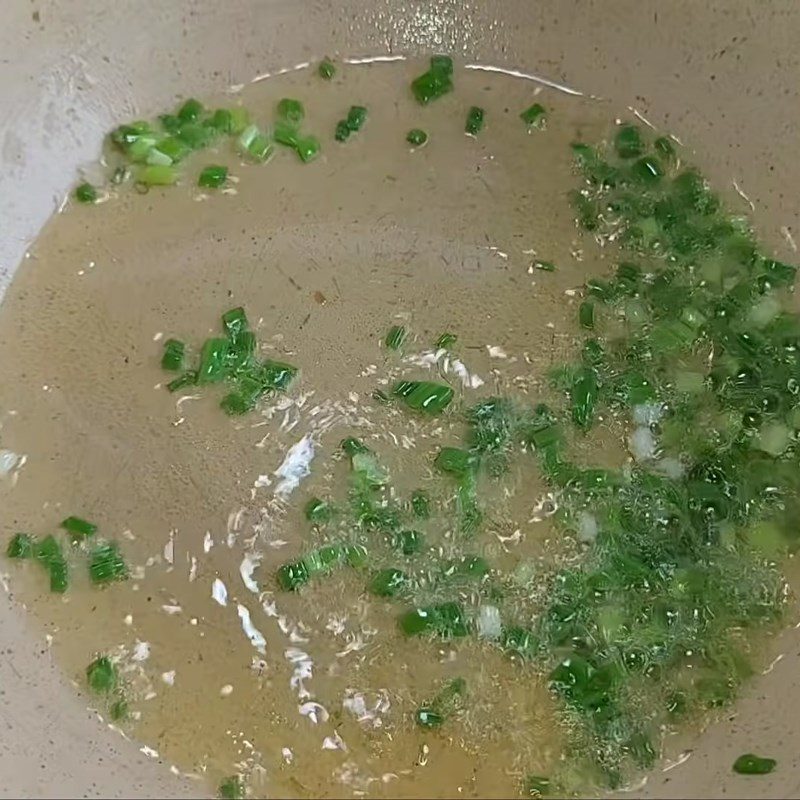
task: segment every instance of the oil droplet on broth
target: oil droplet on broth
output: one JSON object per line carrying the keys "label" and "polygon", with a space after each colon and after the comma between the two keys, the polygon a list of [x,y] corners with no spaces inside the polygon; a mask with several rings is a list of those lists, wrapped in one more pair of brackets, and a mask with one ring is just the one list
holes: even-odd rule
{"label": "oil droplet on broth", "polygon": [[[242,165],[235,156],[213,155],[239,178],[235,194],[203,193],[193,187],[194,161],[183,186],[142,196],[132,192],[91,208],[71,206],[49,223],[8,293],[0,315],[0,408],[19,410],[2,443],[29,457],[13,491],[2,489],[9,516],[33,531],[49,531],[68,513],[79,512],[98,522],[102,535],[122,540],[133,577],[100,592],[78,575],[64,598],[48,595],[34,564],[24,564],[16,577],[20,595],[54,638],[52,646],[69,674],[79,677],[98,651],[115,658],[130,694],[133,733],[183,770],[219,779],[235,771],[250,775],[256,792],[330,797],[357,791],[379,796],[513,796],[527,772],[546,773],[560,757],[560,725],[544,679],[488,642],[408,640],[395,624],[400,606],[364,595],[364,575],[341,570],[294,594],[276,591],[276,567],[323,542],[301,515],[311,495],[346,501],[348,468],[336,455],[340,438],[360,435],[378,454],[402,497],[421,485],[441,494],[443,481],[431,479],[431,456],[461,432],[456,415],[426,420],[369,399],[399,374],[433,379],[446,365],[419,358],[445,330],[458,333],[461,364],[484,385],[464,388],[450,363],[448,376],[466,404],[500,392],[537,399],[547,394],[546,370],[574,351],[575,288],[604,265],[584,263],[566,192],[574,182],[568,144],[576,138],[597,139],[608,128],[609,110],[550,90],[537,97],[551,109],[547,132],[526,134],[517,114],[534,99],[534,83],[459,70],[456,92],[425,108],[417,106],[407,89],[419,63],[343,67],[344,81],[320,82],[313,73],[294,73],[248,87],[241,96],[249,109],[271,109],[282,96],[301,98],[307,110],[306,126],[323,140],[323,157],[306,166],[284,151],[267,166]],[[212,392],[179,400],[163,390],[158,333],[193,342],[215,330],[222,310],[243,303],[269,356],[296,363],[302,375],[285,400],[233,421],[222,413]],[[535,515],[547,490],[533,466],[514,466],[508,476],[480,487],[490,519],[475,545],[494,567],[516,577],[511,592],[532,592],[536,571],[566,555],[545,515]],[[424,731],[413,723],[414,710],[454,676],[465,678],[468,693],[458,710],[439,731]],[[315,443],[309,475],[288,493],[276,494],[276,470],[304,435]],[[370,109],[365,129],[344,144],[333,142],[334,125],[354,102]],[[472,103],[486,108],[486,129],[476,138],[463,135],[463,117]],[[404,324],[412,334],[398,356],[379,346],[392,324]],[[403,137],[417,125],[430,134],[427,147],[411,151]],[[610,458],[622,460],[618,430],[602,431]],[[443,517],[431,541],[446,554],[451,547]],[[554,273],[530,269],[537,257],[557,263]]]}

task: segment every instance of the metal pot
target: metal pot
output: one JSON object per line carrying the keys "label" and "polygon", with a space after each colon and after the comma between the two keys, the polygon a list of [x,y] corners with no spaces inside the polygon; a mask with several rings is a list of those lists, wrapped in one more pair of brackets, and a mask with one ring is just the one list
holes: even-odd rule
{"label": "metal pot", "polygon": [[[796,34],[800,9],[788,0],[761,5],[743,0],[708,5],[686,0],[663,3],[619,0],[596,4],[588,0],[422,1],[350,0],[334,4],[305,0],[179,0],[122,4],[99,0],[6,0],[0,42],[0,138],[0,296],[8,285],[27,247],[75,179],[76,167],[95,158],[105,132],[121,119],[158,110],[180,95],[208,93],[285,64],[332,54],[352,56],[442,51],[531,72],[610,100],[612,109],[633,108],[696,149],[697,159],[717,186],[745,193],[763,238],[791,258],[787,243],[799,220],[795,189],[800,179],[800,163],[795,156],[798,97]],[[203,796],[206,788],[182,782],[91,717],[49,659],[45,647],[24,628],[21,611],[9,595],[0,607],[4,653],[0,665],[4,724],[0,733],[0,796]],[[800,733],[800,684],[796,680],[796,644],[787,633],[780,642],[790,654],[749,688],[735,719],[715,725],[692,745],[694,756],[675,770],[650,779],[649,796],[797,796],[795,740]],[[730,765],[737,754],[763,746],[779,761],[779,771],[755,783],[731,776]]]}

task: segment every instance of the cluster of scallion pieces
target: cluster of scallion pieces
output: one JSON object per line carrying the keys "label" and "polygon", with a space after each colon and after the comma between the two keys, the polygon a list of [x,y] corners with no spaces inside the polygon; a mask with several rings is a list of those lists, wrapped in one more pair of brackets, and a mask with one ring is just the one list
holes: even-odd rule
{"label": "cluster of scallion pieces", "polygon": [[88,686],[94,693],[107,699],[109,716],[112,721],[122,721],[127,718],[129,709],[125,694],[124,687],[115,664],[108,656],[101,655],[94,659],[86,669],[86,677]]}
{"label": "cluster of scallion pieces", "polygon": [[[128,578],[128,570],[117,543],[112,541],[93,541],[97,531],[96,525],[78,517],[71,516],[62,521],[61,526],[73,549],[80,548],[85,541],[88,546],[86,551],[90,581],[97,586]],[[33,559],[42,565],[49,575],[50,590],[55,593],[64,593],[68,588],[70,576],[70,567],[64,545],[60,537],[51,534],[41,539],[27,533],[19,532],[14,535],[9,542],[6,552],[7,557],[18,560]]]}
{"label": "cluster of scallion pieces", "polygon": [[[266,163],[274,153],[276,144],[290,148],[305,163],[315,160],[322,147],[318,138],[300,130],[306,114],[303,104],[298,99],[284,98],[278,102],[273,127],[258,127],[248,110],[240,106],[207,110],[199,100],[190,97],[175,112],[160,115],[156,121],[138,120],[118,126],[108,137],[113,150],[121,159],[111,174],[111,184],[120,184],[131,178],[141,187],[174,185],[181,179],[181,164],[194,153],[217,147],[225,140],[233,141],[238,152],[253,163]],[[411,81],[411,92],[420,104],[425,105],[453,90],[453,60],[445,54],[431,57],[429,70]],[[345,118],[336,123],[334,134],[335,141],[344,142],[363,127],[368,113],[364,106],[352,105]],[[209,163],[197,175],[197,186],[209,189],[223,188],[228,181],[228,166]],[[519,114],[529,129],[542,129],[546,122],[546,112],[542,104],[536,103]],[[477,136],[484,126],[484,109],[473,105],[468,111],[464,129],[468,135]],[[74,196],[80,203],[96,203],[102,195],[97,187],[87,181],[75,188]],[[406,134],[406,141],[414,147],[420,147],[428,141],[428,134],[420,128],[413,128]],[[318,66],[318,75],[325,80],[333,79],[336,69],[332,62],[326,58]]]}
{"label": "cluster of scallion pieces", "polygon": [[246,792],[244,783],[240,775],[232,775],[222,780],[218,788],[218,797],[222,800],[243,800],[246,796]]}
{"label": "cluster of scallion pieces", "polygon": [[[425,535],[418,527],[430,518],[430,497],[421,489],[413,491],[406,505],[388,501],[389,474],[379,461],[375,453],[359,440],[351,437],[341,443],[341,451],[351,461],[351,479],[348,528],[352,526],[357,533],[382,535],[392,551],[408,558],[420,554],[427,548]],[[347,565],[361,570],[369,565],[368,547],[361,543],[330,544],[310,552],[300,559],[283,565],[277,572],[278,585],[285,590],[297,590],[315,577],[329,573],[336,567]],[[385,569],[372,574],[368,589],[374,594],[384,597],[406,596],[411,583],[407,575],[399,569]],[[479,556],[468,556],[445,565],[438,576],[428,575],[428,582],[466,576],[480,577],[488,572],[488,565]],[[306,502],[305,517],[318,529],[325,528],[340,515],[341,510],[331,502],[315,497]],[[410,619],[399,623],[407,633],[419,633],[423,630],[412,630],[416,624]],[[379,540],[367,538],[368,543],[378,546]]]}
{"label": "cluster of scallion pieces", "polygon": [[254,409],[258,400],[265,395],[286,390],[299,370],[290,364],[269,359],[262,360],[258,358],[256,336],[250,329],[244,308],[236,307],[224,313],[221,319],[226,336],[209,338],[202,345],[195,369],[186,369],[186,347],[184,342],[173,338],[167,339],[164,343],[161,365],[164,370],[182,373],[166,385],[167,390],[173,392],[190,387],[224,383],[232,389],[220,400],[220,405],[228,415],[242,415]]}
{"label": "cluster of scallion pieces", "polygon": [[[455,596],[465,586],[484,582],[491,570],[484,557],[468,552],[441,563],[434,569],[408,570],[430,549],[423,529],[431,518],[431,498],[426,490],[416,489],[406,502],[398,502],[390,488],[390,477],[375,453],[361,441],[352,437],[341,441],[341,451],[351,462],[351,479],[347,505],[343,508],[314,496],[305,506],[306,518],[320,531],[346,513],[346,528],[362,539],[357,543],[329,544],[279,568],[277,576],[279,586],[286,590],[298,590],[314,578],[329,573],[336,567],[346,565],[362,569],[370,566],[369,550],[387,548],[408,566],[373,569],[368,578],[367,590],[378,597],[408,601],[419,588]],[[470,430],[466,443],[469,449],[442,447],[433,462],[440,474],[456,481],[455,505],[460,536],[467,543],[476,534],[483,518],[477,499],[477,478],[480,467],[493,461],[490,433],[485,424],[488,409],[494,407],[496,399],[475,406],[468,414]],[[464,637],[471,631],[471,623],[461,603],[455,599],[408,609],[398,617],[399,628],[408,635],[432,633],[447,637]],[[425,382],[414,382],[418,395],[411,408],[424,413],[437,413],[444,407],[438,404],[434,412],[424,398],[440,398],[447,386]],[[404,403],[415,394],[406,392],[406,381],[397,384],[395,395]],[[508,640],[519,641],[525,632],[508,631]]]}
{"label": "cluster of scallion pieces", "polygon": [[[411,88],[413,95],[421,105],[425,105],[453,91],[453,62],[451,57],[444,55],[431,56],[429,69],[412,81]],[[545,108],[540,103],[535,103],[519,114],[529,130],[545,128],[547,115]],[[466,134],[475,137],[482,131],[485,121],[485,110],[478,106],[471,106],[467,113],[464,130]],[[414,147],[420,147],[428,142],[428,134],[420,128],[413,128],[406,134],[406,141]]]}
{"label": "cluster of scallion pieces", "polygon": [[[499,605],[502,623],[498,644],[522,664],[545,670],[551,689],[583,724],[573,728],[571,770],[609,787],[619,787],[634,768],[648,768],[656,758],[661,727],[728,703],[751,669],[742,649],[741,631],[779,620],[786,595],[774,559],[797,546],[800,481],[798,434],[800,427],[800,317],[783,309],[782,296],[793,283],[795,268],[763,255],[745,223],[729,215],[697,170],[683,166],[672,142],[625,124],[608,147],[573,146],[585,183],[571,195],[580,224],[595,237],[617,240],[632,253],[608,278],[588,280],[577,323],[587,333],[577,361],[552,371],[553,389],[563,391],[564,404],[526,406],[502,397],[485,400],[466,412],[467,432],[463,446],[443,448],[433,459],[437,469],[457,480],[459,531],[471,538],[482,524],[476,478],[481,470],[500,478],[515,451],[534,452],[544,476],[559,495],[558,524],[577,533],[587,515],[592,519],[585,561],[550,574],[544,607],[524,609],[517,594],[507,605],[498,577],[480,558],[471,597]],[[359,530],[378,532],[401,555],[425,542],[403,519],[414,505],[392,502],[377,455],[349,439],[342,445],[352,464],[351,508]],[[624,417],[646,431],[656,446],[620,469],[585,465],[569,457],[571,440],[588,435],[607,415]],[[440,584],[437,603],[415,606],[398,617],[403,632],[448,638],[464,637],[475,628],[473,612],[458,595],[446,600]],[[399,566],[372,575],[369,589],[381,597],[413,601],[420,577]],[[528,789],[541,793],[565,790],[567,776],[531,776]],[[405,334],[398,326],[387,336],[387,347],[402,347]],[[334,514],[327,502],[315,499],[307,511],[312,522],[321,507]]]}
{"label": "cluster of scallion pieces", "polygon": [[[361,571],[368,571],[367,590],[376,597],[408,603],[419,590],[458,597],[460,592],[486,582],[490,571],[488,563],[481,556],[469,554],[447,560],[433,568],[421,566],[412,572],[411,567],[420,562],[429,546],[423,529],[431,516],[431,498],[425,490],[416,489],[405,504],[391,500],[388,471],[381,465],[375,453],[358,439],[348,438],[341,443],[341,451],[351,462],[351,482],[346,512],[329,502],[316,497],[310,498],[305,507],[306,518],[319,530],[325,529],[343,513],[347,513],[347,530],[370,543],[369,548],[358,540],[328,544],[308,552],[304,557],[280,566],[277,575],[278,585],[285,590],[296,590],[342,566],[349,566]],[[466,636],[472,631],[472,624],[461,602],[455,599],[414,606],[401,613],[398,619],[399,629],[408,636],[433,635],[448,638]],[[439,728],[458,707],[466,689],[465,680],[458,678],[449,682],[429,701],[420,706],[415,715],[417,724],[425,728]],[[370,568],[376,550],[395,554],[403,562],[402,567]],[[435,463],[444,473],[449,471],[452,448],[444,448]],[[470,468],[477,467],[480,455],[477,451],[470,458]],[[520,639],[511,631],[506,639],[516,642]],[[470,504],[476,504],[474,494],[469,494]],[[474,480],[468,483],[474,493]]]}
{"label": "cluster of scallion pieces", "polygon": [[[564,390],[568,406],[558,415],[541,406],[532,413],[517,409],[517,422],[538,457],[543,473],[562,495],[559,517],[565,526],[577,531],[582,515],[592,516],[593,541],[583,564],[556,573],[547,605],[530,635],[534,653],[546,663],[560,653],[550,673],[550,686],[585,724],[575,743],[575,752],[592,753],[585,770],[612,788],[620,785],[630,764],[646,768],[655,761],[661,726],[728,703],[751,670],[740,638],[742,629],[763,626],[781,617],[785,593],[774,561],[798,543],[800,395],[800,316],[785,310],[783,300],[794,281],[795,268],[763,254],[746,222],[729,214],[698,171],[684,165],[672,141],[627,124],[619,126],[611,143],[595,147],[577,143],[572,147],[585,183],[570,195],[581,227],[601,241],[618,240],[631,254],[609,278],[588,280],[578,315],[586,336],[578,361],[553,372],[554,386]],[[565,422],[580,436],[609,414],[631,418],[655,446],[624,469],[579,468],[565,459]],[[772,769],[774,761],[746,757],[734,767],[738,771]]]}
{"label": "cluster of scallion pieces", "polygon": [[[419,529],[431,516],[431,501],[427,492],[419,488],[412,493],[407,503],[401,504],[390,499],[389,475],[374,452],[358,439],[351,437],[341,441],[341,452],[350,459],[351,469],[348,528],[364,534],[381,534],[391,550],[407,558],[423,553],[427,548],[426,537]],[[479,414],[471,414],[469,418],[476,430],[470,441],[475,447],[472,451],[443,447],[434,462],[441,474],[457,478],[457,501],[461,533],[474,534],[482,518],[476,499],[477,471],[482,451]],[[329,572],[336,566],[345,565],[362,568],[368,565],[368,548],[364,544],[345,543],[327,545],[281,567],[277,574],[278,583],[284,590],[297,590],[315,577]],[[454,397],[454,390],[446,384],[430,381],[398,380],[389,394],[381,393],[381,403],[400,402],[410,410],[428,416],[438,415],[449,407]],[[450,629],[458,635],[466,635],[467,627],[461,608],[455,603],[444,603],[424,609],[416,609],[400,618],[400,627],[408,634]],[[469,554],[448,562],[434,574],[428,572],[424,578],[426,585],[457,584],[459,578],[481,578],[489,572],[488,564],[479,556]],[[397,568],[388,568],[372,573],[368,585],[369,591],[378,596],[405,598],[419,581]],[[306,518],[319,530],[341,517],[341,509],[328,501],[315,497],[309,500],[305,508]],[[404,326],[393,326],[386,335],[384,343],[389,350],[399,350],[409,334]],[[437,340],[437,347],[451,347],[456,341],[456,335],[445,333]],[[372,546],[377,540],[368,537],[366,541]]]}
{"label": "cluster of scallion pieces", "polygon": [[[289,98],[281,99],[277,104],[275,121],[271,130],[261,128],[252,122],[250,112],[242,107],[207,109],[196,99],[191,98],[185,101],[175,113],[161,115],[156,122],[141,120],[121,125],[111,133],[109,139],[114,151],[123,158],[112,174],[112,183],[121,183],[132,176],[137,184],[145,186],[167,186],[177,183],[182,174],[179,165],[193,153],[217,146],[226,138],[233,141],[238,152],[253,163],[265,163],[274,153],[276,144],[292,149],[302,162],[310,162],[321,152],[318,137],[301,131],[305,111],[301,101]],[[223,187],[228,179],[228,167],[212,163],[201,170],[197,178],[198,186],[211,189]],[[99,199],[99,191],[92,184],[84,182],[75,189],[75,198],[81,202],[92,203]]]}

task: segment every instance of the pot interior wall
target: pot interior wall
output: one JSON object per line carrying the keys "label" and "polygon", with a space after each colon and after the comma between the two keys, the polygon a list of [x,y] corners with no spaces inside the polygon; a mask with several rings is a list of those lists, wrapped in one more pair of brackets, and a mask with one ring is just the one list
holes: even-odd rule
{"label": "pot interior wall", "polygon": [[[753,217],[762,239],[788,261],[794,257],[787,235],[797,227],[796,187],[800,178],[795,142],[798,119],[798,58],[795,43],[800,11],[792,2],[700,4],[689,0],[663,4],[622,0],[605,3],[510,0],[503,2],[345,2],[337,4],[275,0],[143,2],[123,5],[94,0],[8,0],[1,37],[0,104],[0,297],[27,247],[73,183],[78,167],[95,159],[105,132],[121,119],[151,114],[187,95],[213,93],[282,67],[329,55],[358,56],[444,51],[481,63],[520,69],[607,99],[622,112],[630,106],[689,145],[710,178],[718,187],[740,186],[754,206]],[[23,628],[23,613],[10,595],[0,608],[0,628],[8,650],[0,669],[9,726],[0,733],[0,796],[77,795],[89,790],[103,796],[157,796],[199,793],[196,786],[176,783],[166,770],[90,718],[48,658],[45,647]],[[798,787],[790,776],[797,757],[792,743],[800,732],[800,686],[794,631],[776,641],[776,651],[789,653],[770,674],[754,682],[738,707],[738,719],[718,724],[693,746],[695,753],[685,766],[650,780],[650,796],[729,795],[798,796]],[[726,782],[733,757],[767,742],[782,769],[754,786]]]}

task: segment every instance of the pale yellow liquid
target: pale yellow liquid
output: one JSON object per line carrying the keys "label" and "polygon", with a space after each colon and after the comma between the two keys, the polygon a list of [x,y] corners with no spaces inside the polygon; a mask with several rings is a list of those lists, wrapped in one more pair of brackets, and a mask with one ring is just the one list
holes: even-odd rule
{"label": "pale yellow liquid", "polygon": [[[348,466],[337,453],[342,437],[357,435],[378,453],[400,495],[425,486],[439,504],[452,497],[453,486],[430,467],[439,446],[458,443],[464,425],[457,411],[429,420],[370,399],[398,377],[450,380],[460,409],[493,394],[548,400],[547,370],[575,352],[577,288],[613,258],[577,232],[566,193],[575,184],[568,143],[603,137],[612,116],[601,104],[538,89],[528,81],[458,70],[456,92],[422,109],[407,88],[420,63],[346,67],[331,84],[307,70],[246,87],[239,99],[264,123],[282,96],[296,97],[306,104],[306,129],[323,140],[323,156],[306,166],[284,149],[267,165],[244,164],[227,143],[192,158],[182,185],[141,195],[125,187],[102,205],[70,205],[47,226],[9,290],[0,314],[2,445],[28,456],[15,484],[3,482],[4,535],[23,529],[43,537],[70,513],[91,519],[121,545],[134,577],[102,590],[90,586],[81,553],[73,554],[73,584],[63,597],[48,593],[44,573],[36,563],[8,565],[14,589],[35,616],[68,674],[85,690],[85,666],[100,652],[117,659],[134,716],[120,727],[183,771],[211,780],[242,772],[254,796],[507,796],[516,794],[526,773],[552,773],[561,754],[563,737],[556,704],[536,669],[513,662],[489,642],[408,640],[395,627],[402,605],[369,597],[364,574],[341,569],[294,594],[277,590],[276,567],[326,541],[302,516],[302,505],[316,493],[346,507]],[[550,524],[545,485],[530,455],[515,460],[508,475],[480,486],[486,521],[471,548],[501,572],[518,607],[517,623],[532,626],[547,571],[580,555],[580,545]],[[302,372],[288,395],[243,418],[228,418],[218,407],[221,391],[212,386],[187,399],[167,393],[159,363],[163,338],[174,336],[196,346],[219,329],[221,312],[244,304],[266,355],[296,364]],[[419,729],[412,715],[447,679],[460,675],[468,685],[462,705],[438,732]],[[284,503],[275,498],[276,471],[291,446],[309,433],[316,445],[310,474]],[[454,352],[483,385],[464,389],[455,373],[418,366],[407,359],[428,350],[444,330],[459,335]],[[303,686],[330,715],[316,724],[298,712],[305,699],[292,681],[291,647],[313,659],[313,675]],[[623,431],[609,421],[584,448],[604,452],[593,461],[623,462]],[[369,108],[368,122],[346,145],[333,142],[334,125],[354,102]],[[235,179],[229,192],[199,190],[194,177],[207,163],[227,163]],[[443,555],[454,551],[451,514],[445,507],[425,529]],[[527,132],[517,114],[537,99],[551,112],[547,130]],[[238,570],[246,553],[260,554],[259,595],[247,589]],[[381,341],[392,324],[404,324],[412,332],[401,356],[387,352]],[[245,606],[266,642],[263,656],[251,645],[240,624],[236,603]],[[486,129],[475,139],[462,133],[467,110],[473,104],[486,108]],[[404,140],[412,126],[428,131],[428,146],[414,151]],[[361,695],[371,717],[360,721],[342,702]],[[227,586],[228,604],[222,608],[210,596],[215,577]],[[377,545],[376,567],[402,561]],[[558,265],[552,274],[531,268],[537,257]],[[150,644],[146,661],[132,660],[137,641]],[[102,699],[87,699],[105,714]]]}

